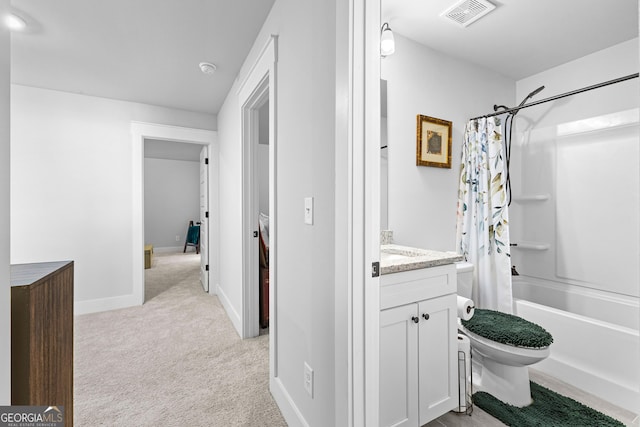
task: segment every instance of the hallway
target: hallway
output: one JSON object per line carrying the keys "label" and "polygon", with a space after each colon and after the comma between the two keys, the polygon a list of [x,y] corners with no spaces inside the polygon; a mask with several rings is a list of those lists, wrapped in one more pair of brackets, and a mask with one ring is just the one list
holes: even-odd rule
{"label": "hallway", "polygon": [[268,335],[244,341],[240,340],[217,297],[205,295],[199,282],[199,256],[192,253],[155,254],[153,267],[146,271],[147,302],[143,306],[79,316],[75,320],[75,418],[77,426],[112,425],[135,425],[250,426],[254,425],[279,426],[286,425],[269,391]]}

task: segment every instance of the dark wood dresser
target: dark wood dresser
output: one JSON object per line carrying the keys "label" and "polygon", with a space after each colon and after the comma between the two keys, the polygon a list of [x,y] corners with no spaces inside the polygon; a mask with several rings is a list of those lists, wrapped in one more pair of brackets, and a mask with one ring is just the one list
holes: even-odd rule
{"label": "dark wood dresser", "polygon": [[73,426],[73,375],[74,265],[72,261],[11,265],[11,395],[12,405],[56,406],[64,406],[65,426]]}

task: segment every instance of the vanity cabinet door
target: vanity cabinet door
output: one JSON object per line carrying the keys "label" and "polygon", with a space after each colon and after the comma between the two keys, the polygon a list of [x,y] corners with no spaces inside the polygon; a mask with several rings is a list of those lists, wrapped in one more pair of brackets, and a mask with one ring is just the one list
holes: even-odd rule
{"label": "vanity cabinet door", "polygon": [[418,426],[418,332],[420,322],[416,323],[418,312],[418,304],[415,303],[380,311],[380,403],[379,408],[380,426]]}
{"label": "vanity cabinet door", "polygon": [[419,425],[423,425],[453,409],[458,405],[457,374],[457,352],[456,293],[428,300],[419,303],[419,397]]}

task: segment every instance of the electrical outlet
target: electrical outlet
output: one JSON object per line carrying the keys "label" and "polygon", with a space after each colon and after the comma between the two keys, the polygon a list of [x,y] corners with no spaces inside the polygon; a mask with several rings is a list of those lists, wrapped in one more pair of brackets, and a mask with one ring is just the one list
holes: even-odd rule
{"label": "electrical outlet", "polygon": [[181,236],[177,235],[175,237],[176,242],[179,242],[180,241],[180,237]]}
{"label": "electrical outlet", "polygon": [[314,377],[313,373],[313,370],[305,361],[304,366],[304,387],[308,394],[313,398],[313,381]]}

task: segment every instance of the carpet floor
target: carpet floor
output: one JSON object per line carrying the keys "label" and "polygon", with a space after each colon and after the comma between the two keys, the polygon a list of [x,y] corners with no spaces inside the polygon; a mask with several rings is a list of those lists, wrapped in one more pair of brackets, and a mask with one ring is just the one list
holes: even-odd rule
{"label": "carpet floor", "polygon": [[126,426],[287,426],[268,389],[269,365],[269,335],[246,340],[239,338],[218,299],[205,293],[199,283],[199,255],[180,254],[155,254],[153,267],[145,271],[146,302],[143,306],[79,316],[75,318],[74,420],[76,426]]}

